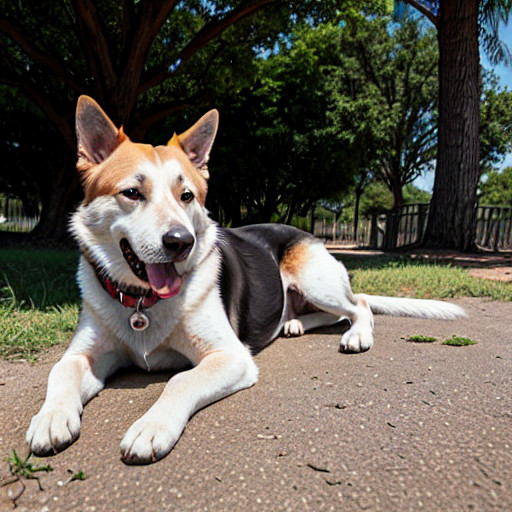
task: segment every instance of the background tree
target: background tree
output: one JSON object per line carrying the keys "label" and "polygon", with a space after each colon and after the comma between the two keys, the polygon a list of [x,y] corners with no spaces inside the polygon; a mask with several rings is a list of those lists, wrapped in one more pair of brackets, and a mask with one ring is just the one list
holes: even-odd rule
{"label": "background tree", "polygon": [[488,172],[485,180],[480,186],[479,203],[482,205],[499,205],[511,207],[512,201],[512,167],[507,167],[500,172],[495,170],[493,170]]}
{"label": "background tree", "polygon": [[333,85],[337,99],[330,112],[334,122],[345,129],[349,126],[365,140],[359,150],[363,153],[370,153],[364,160],[370,160],[373,174],[381,179],[393,194],[395,209],[404,203],[402,190],[405,185],[413,181],[432,165],[436,141],[437,55],[434,32],[422,30],[420,23],[416,20],[404,17],[399,25],[390,22],[388,18],[369,19],[359,16],[340,30],[342,57],[337,73],[337,80]]}
{"label": "background tree", "polygon": [[[327,2],[267,0],[240,0],[236,2],[187,0],[180,2],[173,0],[128,0],[121,3],[110,0],[42,0],[37,2],[0,0],[0,82],[22,93],[52,123],[54,158],[49,165],[43,157],[36,171],[45,177],[46,188],[40,190],[43,207],[41,221],[37,229],[39,235],[60,238],[64,235],[68,212],[80,196],[77,176],[73,170],[75,157],[74,111],[77,95],[86,93],[96,98],[118,125],[123,124],[133,140],[140,140],[148,128],[166,116],[183,108],[207,103],[213,89],[235,90],[240,81],[250,77],[251,59],[264,48],[272,48],[278,34],[288,32],[291,25],[304,16],[313,21],[328,16],[334,16],[339,8],[360,8],[366,0],[331,0]],[[29,128],[18,143],[26,145],[31,134]],[[4,109],[8,103],[4,100],[0,104]]]}
{"label": "background tree", "polygon": [[480,174],[479,113],[480,103],[480,70],[479,35],[495,61],[503,57],[506,53],[502,44],[497,43],[499,21],[507,22],[512,6],[511,0],[402,0],[423,14],[437,29],[439,52],[439,120],[437,161],[433,193],[424,241],[425,247],[446,248],[467,251],[474,249],[476,222],[477,190]]}
{"label": "background tree", "polygon": [[[72,171],[75,158],[74,107],[77,95],[86,93],[95,97],[118,125],[123,124],[136,141],[153,122],[173,111],[198,102],[207,94],[203,80],[208,79],[214,63],[222,61],[224,46],[219,38],[230,27],[242,22],[274,1],[268,0],[253,0],[241,1],[231,7],[220,2],[179,2],[164,0],[136,2],[130,0],[121,4],[107,0],[68,0],[61,2],[46,0],[37,3],[22,1],[13,3],[2,0],[0,5],[0,56],[1,60],[0,81],[21,91],[52,123],[56,137],[53,144],[59,146],[56,160],[39,172],[45,174],[49,190],[41,190],[43,209],[38,231],[42,236],[63,237],[67,220],[66,214],[77,199],[77,175]],[[268,19],[269,31],[263,31],[259,24],[265,22],[263,16],[248,27],[240,46],[259,44],[276,29],[277,22]],[[273,9],[273,20],[288,20],[282,9]],[[200,52],[213,40],[217,41],[204,52]],[[129,130],[136,125],[137,132]]]}
{"label": "background tree", "polygon": [[482,94],[480,110],[480,173],[482,174],[494,169],[502,161],[504,156],[512,150],[512,92],[505,88],[500,87],[495,73],[490,71],[484,71],[482,78]]}
{"label": "background tree", "polygon": [[329,119],[333,98],[330,88],[341,53],[339,29],[331,24],[323,24],[316,27],[306,24],[289,36],[283,37],[279,51],[258,61],[254,85],[226,104],[220,99],[223,129],[219,133],[215,154],[212,158],[212,179],[210,183],[210,209],[222,220],[233,225],[251,222],[267,222],[271,219],[289,223],[293,215],[305,213],[319,198],[330,199],[351,184],[353,174],[360,156],[357,136],[334,129]]}

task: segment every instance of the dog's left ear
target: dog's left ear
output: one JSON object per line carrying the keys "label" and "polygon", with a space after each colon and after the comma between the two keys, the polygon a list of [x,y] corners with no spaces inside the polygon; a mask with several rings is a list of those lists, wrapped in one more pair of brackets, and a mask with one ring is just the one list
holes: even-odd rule
{"label": "dog's left ear", "polygon": [[179,145],[187,155],[191,162],[206,179],[209,177],[207,166],[210,152],[217,132],[219,119],[219,114],[217,110],[213,109],[200,118],[191,128],[179,135],[175,135],[169,140],[168,145]]}

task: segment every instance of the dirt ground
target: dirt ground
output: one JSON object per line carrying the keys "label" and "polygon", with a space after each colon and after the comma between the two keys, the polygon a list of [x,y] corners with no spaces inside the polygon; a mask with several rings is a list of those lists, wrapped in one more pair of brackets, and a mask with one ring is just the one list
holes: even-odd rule
{"label": "dirt ground", "polygon": [[[270,511],[418,511],[512,510],[512,304],[478,299],[455,300],[467,310],[469,318],[455,322],[376,317],[376,345],[370,352],[356,355],[338,354],[337,347],[342,325],[294,339],[280,339],[256,357],[261,379],[255,386],[210,406],[193,417],[172,453],[159,463],[144,467],[124,466],[119,457],[119,443],[126,429],[157,399],[170,375],[166,373],[148,374],[134,369],[117,375],[85,408],[81,438],[64,452],[44,460],[54,471],[41,477],[43,492],[31,481],[18,501],[18,511],[145,511],[154,510],[231,512]],[[25,455],[24,435],[31,417],[43,403],[49,370],[65,349],[63,345],[48,352],[36,364],[0,361],[0,478],[9,478],[6,459],[13,449]],[[478,343],[467,347],[447,347],[440,342],[454,334],[471,338]],[[413,334],[432,335],[440,340],[434,343],[411,343],[404,339]],[[0,488],[0,511],[13,510],[7,487]],[[70,475],[82,469],[86,479],[65,484]]]}

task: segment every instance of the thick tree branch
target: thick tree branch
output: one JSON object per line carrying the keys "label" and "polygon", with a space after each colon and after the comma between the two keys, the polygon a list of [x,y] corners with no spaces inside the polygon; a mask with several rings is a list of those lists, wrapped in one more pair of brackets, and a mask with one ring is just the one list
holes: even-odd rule
{"label": "thick tree branch", "polygon": [[46,116],[55,126],[63,138],[68,147],[74,151],[76,146],[75,137],[73,129],[73,123],[68,122],[61,112],[58,111],[53,104],[51,98],[44,93],[41,88],[21,77],[5,77],[0,77],[0,83],[12,86],[23,92]]}
{"label": "thick tree branch", "polygon": [[[138,13],[129,2],[125,2],[125,9],[129,9],[125,16],[126,38],[121,54],[120,67],[117,88],[117,93],[113,99],[112,107],[119,117],[122,112],[131,112],[136,103],[139,94],[138,87],[148,54],[160,30],[174,8],[177,0],[153,0],[140,3]],[[124,123],[126,119],[119,118]]]}
{"label": "thick tree branch", "polygon": [[83,92],[82,88],[69,73],[55,58],[39,49],[30,38],[25,35],[22,30],[10,21],[5,19],[0,19],[0,31],[19,45],[26,55],[39,65],[53,72],[56,76],[67,84],[73,89],[79,93]]}
{"label": "thick tree branch", "polygon": [[[154,109],[149,111],[137,125],[134,130],[130,133],[134,140],[142,140],[148,128],[156,122],[161,120],[173,113],[183,109],[195,106],[205,101],[208,91],[202,90],[197,92],[190,97],[169,102]],[[169,134],[169,138],[173,135]]]}
{"label": "thick tree branch", "polygon": [[248,17],[268,5],[282,2],[280,0],[251,0],[242,3],[223,18],[219,19],[215,19],[207,23],[185,47],[179,52],[172,70],[159,72],[140,85],[138,93],[141,94],[155,86],[160,84],[169,78],[181,68],[181,66],[213,39],[233,25],[244,18]]}
{"label": "thick tree branch", "polygon": [[[109,42],[99,13],[93,1],[89,0],[71,0],[73,8],[75,12],[79,41],[88,66],[98,84],[104,83],[107,90],[112,88],[117,82],[117,77],[110,50]],[[98,85],[96,88],[96,94],[99,94],[103,88]],[[96,98],[100,101],[104,101],[107,98]]]}
{"label": "thick tree branch", "polygon": [[125,20],[129,26],[126,27],[127,39],[127,44],[123,50],[121,69],[123,69],[123,75],[133,73],[132,69],[137,68],[142,68],[141,63],[145,62],[148,53],[154,41],[163,25],[176,5],[176,0],[153,0],[151,1],[141,2],[139,9],[139,15],[134,17],[133,6],[129,2],[125,2],[125,7],[128,11],[125,15]]}
{"label": "thick tree branch", "polygon": [[431,21],[434,26],[436,27],[438,26],[439,18],[431,11],[419,2],[420,1],[414,0],[404,0],[404,2],[410,5],[417,10]]}

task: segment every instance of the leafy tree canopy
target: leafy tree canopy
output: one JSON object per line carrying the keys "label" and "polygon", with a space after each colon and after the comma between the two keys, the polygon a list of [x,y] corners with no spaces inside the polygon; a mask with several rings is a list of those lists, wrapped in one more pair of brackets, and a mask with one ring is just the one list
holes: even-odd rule
{"label": "leafy tree canopy", "polygon": [[[50,121],[46,132],[52,131],[52,150],[43,145],[40,150],[51,152],[55,148],[55,158],[49,163],[42,157],[29,169],[35,183],[45,182],[47,186],[38,189],[44,210],[38,233],[44,236],[60,237],[64,234],[66,214],[79,197],[78,184],[72,163],[75,157],[74,110],[77,96],[84,93],[94,96],[116,123],[125,125],[126,130],[134,140],[142,140],[147,129],[176,111],[200,105],[206,106],[214,96],[239,92],[250,80],[254,71],[254,55],[273,48],[280,34],[287,34],[294,25],[305,19],[312,24],[342,16],[344,11],[370,10],[381,12],[390,8],[389,1],[345,0],[291,0],[241,0],[236,2],[192,0],[128,0],[120,3],[112,0],[15,1],[0,0],[0,82],[24,95],[31,102],[16,101],[18,108],[32,116],[34,106]],[[18,149],[23,152],[33,132],[29,129],[16,133]],[[1,113],[10,115],[8,97],[0,97]],[[46,178],[38,181],[35,172]]]}
{"label": "leafy tree canopy", "polygon": [[481,155],[480,162],[481,172],[483,173],[493,168],[502,161],[504,155],[512,150],[512,92],[506,88],[500,88],[496,75],[490,71],[483,72],[482,83],[482,96],[480,112],[480,151]]}
{"label": "leafy tree canopy", "polygon": [[481,205],[505,206],[510,207],[512,206],[512,167],[507,167],[501,171],[493,170],[486,174],[483,181],[480,186],[479,203]]}

